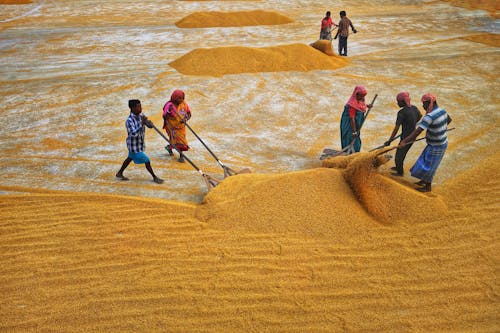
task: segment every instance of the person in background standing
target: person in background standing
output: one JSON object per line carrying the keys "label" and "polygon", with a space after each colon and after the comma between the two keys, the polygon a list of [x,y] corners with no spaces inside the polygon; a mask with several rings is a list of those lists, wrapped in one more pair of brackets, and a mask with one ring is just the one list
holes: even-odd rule
{"label": "person in background standing", "polygon": [[333,26],[337,26],[333,21],[331,17],[331,12],[327,10],[326,15],[322,20],[321,23],[320,37],[318,38],[321,40],[332,40],[331,32]]}
{"label": "person in background standing", "polygon": [[125,124],[127,131],[127,137],[126,142],[129,153],[127,158],[124,161],[121,168],[116,175],[117,178],[125,181],[129,179],[123,175],[124,171],[133,160],[135,164],[145,164],[146,168],[153,178],[153,182],[160,184],[164,182],[162,179],[156,176],[151,166],[148,156],[144,153],[145,147],[145,126],[152,128],[152,124],[142,112],[142,107],[140,101],[136,99],[132,100],[129,100],[128,104],[131,112],[127,119]]}
{"label": "person in background standing", "polygon": [[[400,138],[400,142],[403,140],[415,130],[417,123],[422,117],[421,113],[416,106],[411,105],[410,100],[410,96],[408,92],[402,92],[397,95],[396,99],[398,106],[402,108],[398,111],[395,126],[388,141],[384,142],[387,147],[394,139],[399,130],[400,127],[402,127]],[[392,175],[397,176],[403,176],[404,172],[403,163],[408,152],[412,145],[412,143],[408,143],[404,148],[398,148],[395,157],[395,166],[391,169],[395,171]]]}
{"label": "person in background standing", "polygon": [[445,110],[439,107],[435,96],[431,94],[424,94],[422,98],[423,107],[426,111],[426,115],[422,119],[417,128],[408,136],[400,142],[399,147],[403,148],[411,142],[413,142],[423,130],[426,130],[426,141],[427,145],[413,166],[410,170],[411,175],[416,178],[421,179],[416,184],[422,187],[416,190],[423,192],[430,192],[433,178],[442,160],[448,145],[447,134],[447,126],[452,120]]}
{"label": "person in background standing", "polygon": [[350,26],[353,32],[353,33],[357,33],[357,31],[354,27],[350,19],[346,16],[346,12],[344,11],[340,11],[340,20],[338,26],[338,30],[336,35],[334,39],[339,38],[339,44],[338,49],[339,55],[343,56],[347,56],[347,41],[349,34],[349,28]]}

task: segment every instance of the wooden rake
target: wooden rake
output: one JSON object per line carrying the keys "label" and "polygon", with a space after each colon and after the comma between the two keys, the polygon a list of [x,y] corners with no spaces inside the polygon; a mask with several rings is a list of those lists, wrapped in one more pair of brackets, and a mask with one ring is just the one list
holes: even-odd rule
{"label": "wooden rake", "polygon": [[169,139],[151,122],[149,123],[151,124],[153,129],[155,129],[158,134],[166,140],[170,146],[176,150],[179,154],[181,154],[188,163],[202,176],[208,188],[208,190],[210,190],[216,187],[221,181],[221,180],[215,178],[207,174],[206,174],[199,168],[183,153],[176,148],[175,145],[172,145]]}
{"label": "wooden rake", "polygon": [[248,168],[241,169],[241,170],[237,172],[224,164],[207,145],[201,138],[192,128],[187,122],[185,118],[182,117],[176,113],[176,117],[177,115],[185,125],[195,136],[203,145],[211,155],[217,162],[221,167],[223,170],[224,174],[224,178],[238,174],[247,173],[251,173],[251,170]]}

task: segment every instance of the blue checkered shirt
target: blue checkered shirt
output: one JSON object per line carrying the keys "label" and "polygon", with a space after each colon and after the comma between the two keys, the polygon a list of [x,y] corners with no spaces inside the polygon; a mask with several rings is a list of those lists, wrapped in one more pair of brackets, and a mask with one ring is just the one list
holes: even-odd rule
{"label": "blue checkered shirt", "polygon": [[145,128],[141,120],[140,115],[136,115],[131,112],[125,123],[128,135],[126,141],[127,147],[129,152],[136,153],[144,151],[145,147],[144,136],[145,138]]}

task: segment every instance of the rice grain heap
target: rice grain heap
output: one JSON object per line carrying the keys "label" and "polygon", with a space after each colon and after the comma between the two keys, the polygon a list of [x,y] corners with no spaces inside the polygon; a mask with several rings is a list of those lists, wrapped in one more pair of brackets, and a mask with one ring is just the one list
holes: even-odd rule
{"label": "rice grain heap", "polygon": [[196,49],[168,64],[181,73],[191,75],[204,75],[217,77],[228,74],[268,72],[291,71],[299,71],[303,72],[315,70],[334,70],[348,65],[349,60],[344,57],[331,57],[309,46],[302,44],[292,44],[273,47],[256,48],[246,47],[225,47],[201,49]]}

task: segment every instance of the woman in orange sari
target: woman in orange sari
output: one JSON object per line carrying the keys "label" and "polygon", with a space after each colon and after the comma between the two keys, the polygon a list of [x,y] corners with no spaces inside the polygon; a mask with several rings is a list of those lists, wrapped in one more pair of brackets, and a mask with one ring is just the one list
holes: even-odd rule
{"label": "woman in orange sari", "polygon": [[173,154],[172,148],[174,148],[180,153],[179,162],[184,162],[183,152],[189,150],[188,143],[186,137],[186,127],[184,122],[191,118],[191,112],[189,106],[184,100],[185,96],[184,92],[181,90],[175,90],[172,94],[169,101],[165,105],[163,109],[163,115],[164,123],[163,127],[166,131],[169,137],[170,144],[165,147],[171,157]]}

